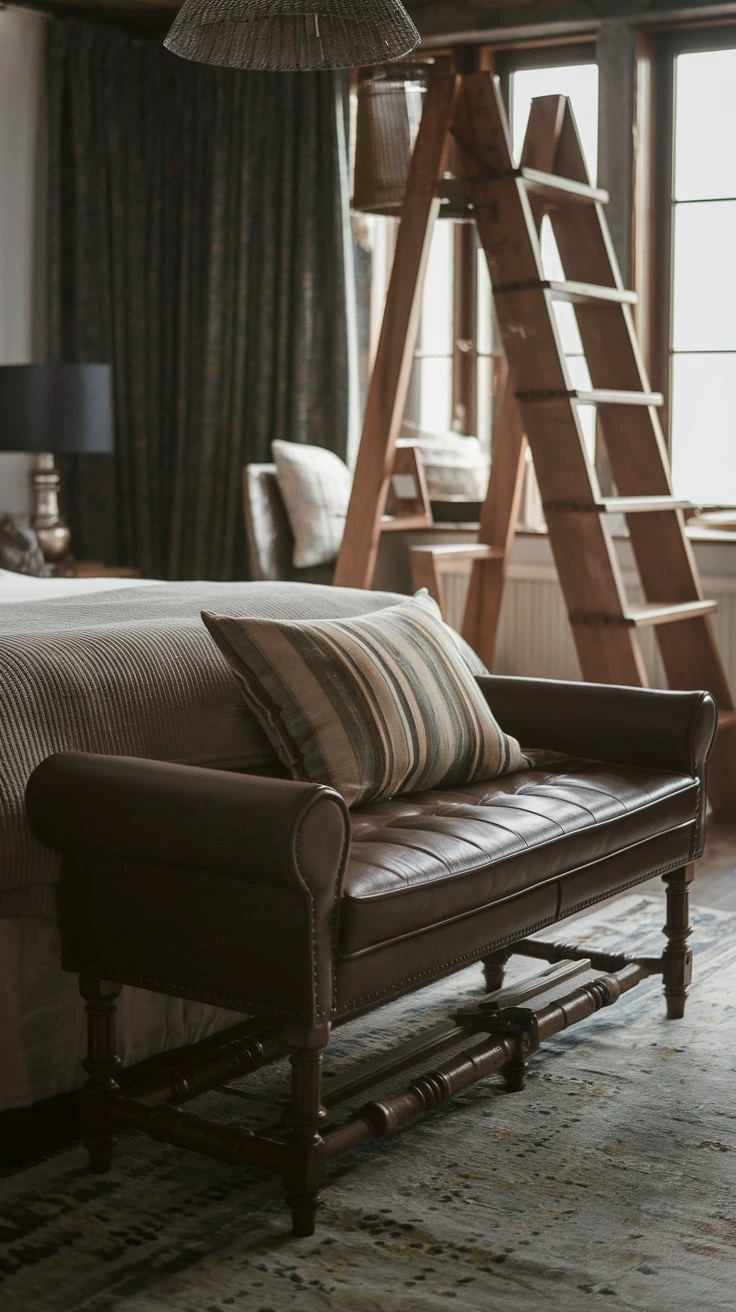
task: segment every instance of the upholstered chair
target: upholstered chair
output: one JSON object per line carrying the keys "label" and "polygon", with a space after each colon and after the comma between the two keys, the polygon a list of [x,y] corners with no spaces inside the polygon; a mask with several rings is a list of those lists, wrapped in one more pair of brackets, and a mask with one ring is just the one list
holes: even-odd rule
{"label": "upholstered chair", "polygon": [[253,464],[245,465],[243,472],[243,502],[250,578],[254,580],[286,580],[325,584],[331,584],[334,573],[334,563],[300,569],[293,565],[294,538],[277,482],[275,464]]}

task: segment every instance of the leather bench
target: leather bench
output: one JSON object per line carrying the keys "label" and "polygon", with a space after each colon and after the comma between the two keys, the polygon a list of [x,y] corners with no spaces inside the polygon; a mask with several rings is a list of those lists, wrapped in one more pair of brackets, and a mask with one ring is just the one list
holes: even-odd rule
{"label": "leather bench", "polygon": [[[652,974],[662,974],[669,1017],[682,1017],[691,973],[687,892],[705,840],[705,766],[716,728],[716,707],[708,692],[668,692],[488,676],[478,680],[506,731],[533,748],[534,768],[467,787],[396,798],[349,812],[339,794],[320,785],[127,758],[67,753],[52,756],[34,771],[27,790],[28,817],[35,832],[62,853],[61,925],[64,966],[79,973],[89,1015],[88,1087],[82,1093],[82,1116],[92,1169],[108,1170],[115,1128],[136,1126],[172,1142],[278,1172],[285,1182],[296,1235],[312,1233],[318,1194],[330,1160],[367,1138],[383,1136],[477,1078],[501,1070],[510,1088],[520,1088],[528,1055],[542,1038],[598,1009]],[[468,1013],[472,1057],[454,1058],[398,1093],[341,1122],[325,1119],[320,1071],[332,1027],[475,962],[485,962],[489,1001]],[[575,951],[605,973],[541,1010],[504,1006],[503,966],[511,950],[556,961],[562,951],[527,936],[658,874],[667,884],[666,944],[662,956],[648,959]],[[119,1081],[114,1035],[115,997],[123,983],[229,1007],[251,1018],[202,1054],[185,1055],[182,1066],[139,1089]],[[285,1053],[292,1059],[290,1108],[280,1129],[254,1135],[180,1111],[183,1099]]]}

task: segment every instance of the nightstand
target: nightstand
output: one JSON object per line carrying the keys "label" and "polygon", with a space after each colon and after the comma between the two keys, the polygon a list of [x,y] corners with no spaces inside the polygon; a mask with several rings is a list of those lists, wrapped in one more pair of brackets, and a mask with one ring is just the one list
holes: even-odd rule
{"label": "nightstand", "polygon": [[57,576],[75,578],[141,578],[142,574],[140,569],[132,567],[106,567],[101,561],[73,561],[61,562],[54,571]]}
{"label": "nightstand", "polygon": [[89,577],[132,578],[138,578],[142,577],[140,569],[132,567],[106,567],[102,562],[94,561],[76,561],[74,568],[74,576],[80,578]]}

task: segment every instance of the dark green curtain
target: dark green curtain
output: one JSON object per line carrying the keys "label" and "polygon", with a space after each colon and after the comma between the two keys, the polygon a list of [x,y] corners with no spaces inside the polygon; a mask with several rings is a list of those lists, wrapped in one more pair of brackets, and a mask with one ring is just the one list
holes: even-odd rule
{"label": "dark green curtain", "polygon": [[146,574],[172,578],[239,578],[246,574],[240,471],[245,462],[268,460],[273,438],[319,443],[344,455],[348,422],[349,362],[346,308],[347,214],[346,80],[330,74],[264,74],[216,69],[179,60],[154,41],[87,24],[51,20],[48,31],[47,68],[49,141],[50,355],[61,360],[113,363],[116,431],[114,457],[75,457],[65,470],[66,504],[77,556],[139,566]]}

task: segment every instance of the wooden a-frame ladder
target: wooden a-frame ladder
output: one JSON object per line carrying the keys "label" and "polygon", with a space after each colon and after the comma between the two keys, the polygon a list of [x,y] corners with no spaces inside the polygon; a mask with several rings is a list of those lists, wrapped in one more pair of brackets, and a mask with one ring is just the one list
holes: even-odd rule
{"label": "wooden a-frame ladder", "polygon": [[[473,562],[462,634],[491,667],[508,556],[516,525],[528,441],[541,494],[551,546],[585,680],[647,686],[638,630],[654,625],[670,688],[709,688],[719,705],[719,731],[711,766],[710,796],[716,814],[736,814],[736,713],[710,619],[718,604],[704,599],[692,550],[684,531],[684,502],[673,497],[667,452],[657,412],[663,397],[650,391],[635,335],[631,310],[636,295],[624,289],[603,211],[607,193],[592,186],[568,99],[549,95],[533,102],[520,168],[515,167],[504,109],[494,80],[487,71],[431,79],[411,166],[342,545],[334,580],[340,586],[371,587],[398,434],[403,420],[429,246],[439,208],[449,144],[454,136],[465,176],[450,185],[466,188],[490,271],[496,316],[506,356],[508,377],[495,428],[492,468],[477,545],[411,549],[414,584],[428,587],[442,605],[442,572],[464,559]],[[587,392],[572,387],[553,309],[557,299],[573,304],[591,381]],[[595,405],[617,497],[603,496],[583,437],[578,406]],[[610,514],[624,514],[646,603],[629,603],[609,526]],[[546,280],[542,269],[539,229],[548,214],[566,278],[561,283]]]}

